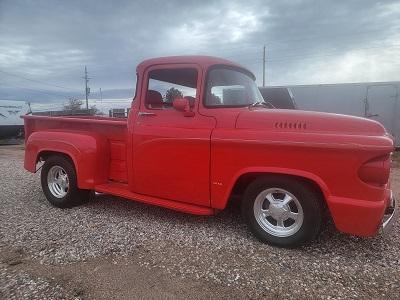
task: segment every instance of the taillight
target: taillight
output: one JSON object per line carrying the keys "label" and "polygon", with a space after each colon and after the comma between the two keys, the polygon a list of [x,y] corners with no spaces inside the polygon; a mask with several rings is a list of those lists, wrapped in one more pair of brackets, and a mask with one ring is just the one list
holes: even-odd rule
{"label": "taillight", "polygon": [[360,179],[366,183],[367,183],[379,186],[385,185],[388,182],[390,174],[390,154],[382,156],[370,160],[364,163],[360,168],[358,174]]}

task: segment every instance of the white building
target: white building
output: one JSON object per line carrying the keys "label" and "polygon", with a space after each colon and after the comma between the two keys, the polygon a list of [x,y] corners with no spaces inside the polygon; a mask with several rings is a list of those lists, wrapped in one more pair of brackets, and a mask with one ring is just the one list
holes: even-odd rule
{"label": "white building", "polygon": [[330,84],[310,85],[301,85],[285,86],[291,90],[295,101],[299,109],[306,110],[319,111],[351,115],[369,118],[378,121],[384,125],[388,132],[389,132],[396,138],[396,146],[400,148],[400,81],[395,81],[391,82],[375,82],[353,83]]}

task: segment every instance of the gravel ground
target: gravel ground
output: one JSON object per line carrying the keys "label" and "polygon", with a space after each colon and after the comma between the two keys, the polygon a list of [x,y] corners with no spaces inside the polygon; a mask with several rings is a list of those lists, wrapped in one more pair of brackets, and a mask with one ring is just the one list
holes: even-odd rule
{"label": "gravel ground", "polygon": [[[83,206],[63,210],[50,206],[42,193],[38,174],[31,174],[23,170],[23,151],[18,147],[0,147],[0,298],[62,299],[157,298],[184,299],[189,297],[198,299],[211,298],[273,298],[277,299],[320,298],[330,299],[359,298],[400,298],[400,286],[399,223],[396,224],[391,236],[364,239],[340,234],[330,225],[312,245],[293,250],[281,249],[262,244],[252,237],[239,215],[237,207],[232,207],[214,217],[203,217],[188,215],[104,195],[99,196]],[[391,176],[398,199],[400,190],[400,169],[396,168]]]}

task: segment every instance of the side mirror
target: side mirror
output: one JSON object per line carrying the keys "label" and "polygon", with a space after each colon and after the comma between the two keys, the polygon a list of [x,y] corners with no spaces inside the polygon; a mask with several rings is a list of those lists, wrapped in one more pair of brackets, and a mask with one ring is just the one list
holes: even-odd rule
{"label": "side mirror", "polygon": [[184,116],[187,117],[193,117],[195,114],[191,109],[190,103],[188,99],[184,98],[177,98],[173,100],[173,106],[176,110],[181,111],[182,111]]}

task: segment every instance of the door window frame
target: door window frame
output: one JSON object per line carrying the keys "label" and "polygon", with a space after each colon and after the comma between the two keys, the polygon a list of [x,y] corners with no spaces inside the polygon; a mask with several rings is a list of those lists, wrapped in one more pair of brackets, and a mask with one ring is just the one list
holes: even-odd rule
{"label": "door window frame", "polygon": [[144,79],[142,85],[142,90],[140,102],[140,110],[148,112],[156,112],[158,116],[158,114],[162,114],[174,112],[178,112],[174,108],[170,109],[152,109],[147,107],[145,102],[148,89],[149,88],[150,72],[155,70],[166,69],[195,69],[197,72],[196,97],[195,95],[195,105],[193,109],[194,112],[198,112],[200,103],[200,99],[202,98],[203,72],[202,68],[196,64],[191,64],[183,63],[181,64],[164,64],[154,65],[147,68],[144,73]]}

